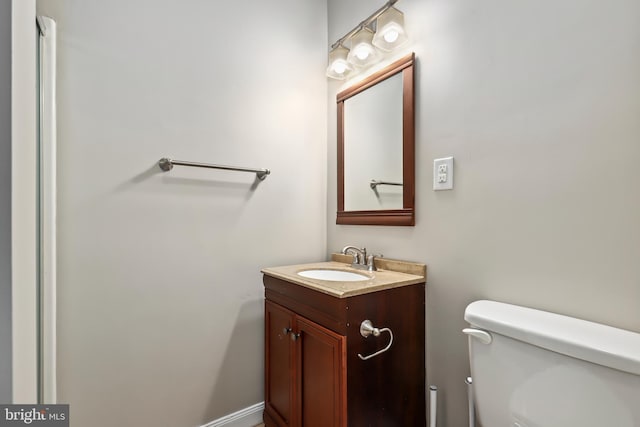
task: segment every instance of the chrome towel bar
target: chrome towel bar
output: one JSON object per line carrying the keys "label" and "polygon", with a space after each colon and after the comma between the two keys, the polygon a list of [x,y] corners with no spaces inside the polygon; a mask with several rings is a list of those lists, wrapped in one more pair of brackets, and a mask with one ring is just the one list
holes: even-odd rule
{"label": "chrome towel bar", "polygon": [[173,160],[169,158],[161,158],[158,163],[160,169],[166,172],[171,170],[174,165],[218,169],[236,171],[255,173],[258,179],[263,180],[270,174],[270,169],[259,169],[239,167],[193,162],[177,160]]}
{"label": "chrome towel bar", "polygon": [[399,186],[403,186],[403,183],[388,182],[386,181],[371,180],[370,185],[371,188],[375,190],[378,185],[386,185]]}

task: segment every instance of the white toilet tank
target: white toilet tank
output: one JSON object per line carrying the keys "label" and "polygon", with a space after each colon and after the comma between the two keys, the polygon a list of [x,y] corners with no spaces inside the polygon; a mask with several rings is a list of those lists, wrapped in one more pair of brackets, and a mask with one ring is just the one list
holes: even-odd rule
{"label": "white toilet tank", "polygon": [[465,320],[472,326],[464,331],[469,335],[470,360],[477,419],[483,427],[640,427],[640,334],[552,313],[491,301],[477,301],[470,304],[465,311]]}

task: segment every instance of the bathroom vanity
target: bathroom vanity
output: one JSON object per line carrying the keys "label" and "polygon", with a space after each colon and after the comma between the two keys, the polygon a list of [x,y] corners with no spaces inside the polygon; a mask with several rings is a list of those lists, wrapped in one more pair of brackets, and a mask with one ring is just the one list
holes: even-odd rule
{"label": "bathroom vanity", "polygon": [[[270,268],[263,269],[265,292],[265,401],[264,420],[267,427],[394,426],[425,426],[425,287],[426,267],[422,264],[376,259],[378,271],[370,272],[350,268],[350,257],[334,254],[330,262]],[[337,278],[321,279],[301,276],[299,272],[313,272],[325,270],[337,274]],[[340,272],[362,275],[359,281],[341,281]]]}

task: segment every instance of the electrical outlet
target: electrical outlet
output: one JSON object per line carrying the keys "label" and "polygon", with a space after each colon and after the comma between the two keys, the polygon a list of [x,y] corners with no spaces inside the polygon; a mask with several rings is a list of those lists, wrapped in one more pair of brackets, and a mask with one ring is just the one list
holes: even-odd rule
{"label": "electrical outlet", "polygon": [[446,158],[434,159],[433,175],[433,189],[437,191],[440,190],[448,190],[453,189],[453,157],[448,157]]}

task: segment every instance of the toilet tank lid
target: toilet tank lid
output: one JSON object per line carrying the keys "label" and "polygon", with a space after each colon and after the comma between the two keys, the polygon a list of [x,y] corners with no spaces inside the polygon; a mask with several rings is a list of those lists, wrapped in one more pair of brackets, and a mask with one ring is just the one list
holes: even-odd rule
{"label": "toilet tank lid", "polygon": [[640,334],[629,331],[553,313],[492,301],[482,300],[471,303],[467,306],[464,317],[472,326],[528,343],[552,351],[640,376]]}

